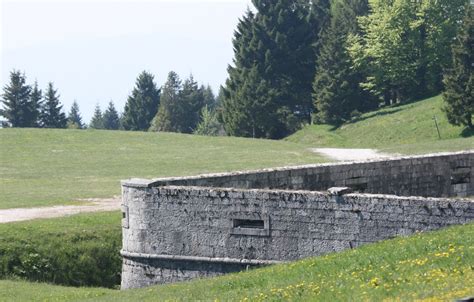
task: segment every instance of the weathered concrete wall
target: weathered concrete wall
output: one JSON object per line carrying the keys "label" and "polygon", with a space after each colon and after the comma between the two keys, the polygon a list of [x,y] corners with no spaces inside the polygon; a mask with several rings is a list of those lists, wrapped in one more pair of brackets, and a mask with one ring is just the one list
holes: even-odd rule
{"label": "weathered concrete wall", "polygon": [[193,177],[171,178],[158,179],[151,181],[145,181],[148,186],[157,186],[170,185],[244,188],[293,189],[301,190],[320,191],[332,187],[348,186],[359,192],[370,193],[390,194],[402,196],[428,196],[433,197],[474,196],[474,151],[468,152],[444,153],[429,155],[402,157],[384,160],[362,162],[319,164],[241,172],[201,175]]}
{"label": "weathered concrete wall", "polygon": [[[249,174],[237,173],[235,182],[230,174],[224,175],[225,181],[216,176],[173,179],[154,181],[128,181],[123,183],[123,257],[122,288],[133,288],[159,283],[165,283],[241,270],[247,267],[297,259],[355,247],[367,243],[420,231],[435,229],[449,225],[466,223],[474,220],[474,200],[458,198],[439,198],[405,197],[375,194],[347,194],[340,196],[323,192],[269,189],[227,188],[209,187],[213,186],[242,183]],[[445,180],[448,176],[442,174],[438,165],[447,168],[444,172],[451,176],[451,169],[461,167],[471,173],[466,192],[471,192],[473,153],[458,153],[453,155],[454,159],[447,155],[431,157],[436,164],[429,161],[423,169],[424,159],[418,158],[420,163],[416,171],[398,160],[391,161],[399,166],[397,171],[410,170],[413,178],[420,178],[412,188],[404,187],[412,193],[416,187],[423,191],[434,190],[435,180]],[[353,172],[344,164],[310,166],[321,174],[315,174],[291,168],[281,169],[291,177],[292,186],[302,186],[305,182],[303,175],[328,175],[342,167],[347,175],[361,175],[352,173],[364,173],[371,179],[367,170],[372,168],[374,174],[379,172],[373,167],[379,167],[388,173],[394,171],[380,162],[372,162],[362,166],[356,166],[359,172]],[[269,185],[282,171],[277,169],[263,172]],[[432,171],[433,179],[422,182],[421,176],[428,172]],[[329,175],[327,185],[345,177]],[[206,186],[172,186],[171,183],[188,185],[192,182]],[[380,184],[376,186],[396,189],[394,185]],[[253,184],[262,183],[257,179],[249,178]],[[419,162],[408,159],[413,166]],[[452,187],[451,178],[446,186]],[[403,179],[393,177],[403,183]],[[449,192],[445,189],[436,192]],[[280,184],[285,180],[283,175]]]}

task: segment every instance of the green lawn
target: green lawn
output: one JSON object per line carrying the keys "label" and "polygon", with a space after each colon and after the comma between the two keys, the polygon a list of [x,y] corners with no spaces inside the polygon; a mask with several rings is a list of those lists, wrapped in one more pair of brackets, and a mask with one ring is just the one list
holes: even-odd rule
{"label": "green lawn", "polygon": [[304,147],[290,142],[226,137],[210,137],[165,133],[127,132],[123,131],[98,131],[43,129],[0,129],[0,208],[43,206],[68,203],[79,198],[108,197],[120,194],[120,180],[135,177],[147,178],[188,175],[211,172],[220,172],[243,169],[250,169],[307,163],[315,163],[324,160],[319,156],[310,152]]}
{"label": "green lawn", "polygon": [[356,249],[281,265],[208,279],[120,292],[112,290],[93,288],[72,288],[18,281],[0,281],[0,296],[7,301],[46,301],[80,300],[97,301],[153,301],[157,300],[182,301],[200,300],[211,301],[305,301],[309,300],[326,301],[380,301],[384,299],[397,299],[402,301],[419,299],[433,301],[449,301],[474,294],[474,223],[463,226],[455,226],[439,231],[390,240],[364,246]]}
{"label": "green lawn", "polygon": [[[359,148],[377,148],[387,152],[396,152],[409,154],[416,153],[426,153],[440,151],[448,151],[470,149],[474,149],[474,136],[461,128],[450,125],[441,109],[443,105],[441,95],[410,104],[383,109],[362,115],[358,120],[344,124],[340,127],[335,129],[328,125],[310,125],[287,138],[287,141],[298,143],[313,147],[336,147]],[[439,139],[433,117],[436,116],[442,140]]]}

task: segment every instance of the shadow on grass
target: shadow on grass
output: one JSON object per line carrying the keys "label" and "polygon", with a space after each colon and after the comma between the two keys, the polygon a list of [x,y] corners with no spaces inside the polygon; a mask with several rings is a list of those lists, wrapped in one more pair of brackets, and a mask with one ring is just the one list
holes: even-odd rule
{"label": "shadow on grass", "polygon": [[474,128],[472,128],[466,127],[466,129],[465,127],[461,133],[461,136],[465,138],[470,137],[474,135]]}
{"label": "shadow on grass", "polygon": [[378,111],[366,114],[365,115],[354,118],[347,122],[348,123],[356,123],[367,119],[376,117],[381,116],[383,116],[395,113],[403,110],[403,108],[401,108],[397,106],[398,107],[387,108],[387,109],[382,111]]}

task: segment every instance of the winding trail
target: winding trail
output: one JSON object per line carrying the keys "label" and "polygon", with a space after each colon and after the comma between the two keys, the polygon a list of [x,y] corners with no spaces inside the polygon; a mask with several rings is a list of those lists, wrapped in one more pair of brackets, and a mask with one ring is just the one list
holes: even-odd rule
{"label": "winding trail", "polygon": [[395,156],[395,154],[391,154],[381,153],[375,149],[360,149],[338,148],[312,148],[311,151],[317,153],[334,160],[343,161],[359,161],[376,159],[380,159],[389,158]]}
{"label": "winding trail", "polygon": [[105,198],[101,199],[97,198],[81,199],[79,201],[89,203],[82,205],[61,205],[49,207],[25,208],[16,208],[0,210],[0,223],[5,223],[29,220],[41,218],[48,218],[61,217],[80,213],[104,211],[112,211],[120,209],[121,200],[120,196],[115,196],[112,198]]}

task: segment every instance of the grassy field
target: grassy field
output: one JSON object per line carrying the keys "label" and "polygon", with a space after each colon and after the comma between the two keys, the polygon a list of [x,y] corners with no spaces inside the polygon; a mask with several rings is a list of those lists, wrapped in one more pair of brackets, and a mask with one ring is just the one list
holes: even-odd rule
{"label": "grassy field", "polygon": [[[43,206],[70,203],[82,198],[110,197],[120,193],[119,180],[134,177],[151,178],[156,177],[189,175],[194,174],[320,162],[325,160],[309,151],[308,147],[335,147],[378,148],[385,152],[400,153],[426,153],[440,151],[474,149],[474,136],[463,138],[469,133],[462,133],[462,128],[450,126],[441,110],[442,100],[440,96],[415,103],[381,110],[365,114],[356,122],[346,124],[335,130],[326,125],[315,125],[309,126],[282,141],[277,141],[230,137],[208,137],[178,134],[113,131],[94,131],[47,129],[0,129],[0,208]],[[438,139],[432,116],[437,117],[443,140]]]}
{"label": "grassy field", "polygon": [[290,142],[226,137],[208,137],[179,134],[113,131],[99,131],[40,129],[0,129],[0,208],[42,206],[69,203],[80,198],[109,197],[120,194],[120,180],[135,177],[149,178],[167,176],[177,176],[204,173],[279,166],[285,165],[321,162],[322,158],[299,145]]}
{"label": "grassy field", "polygon": [[[441,109],[443,103],[441,95],[410,104],[383,109],[365,114],[355,121],[347,123],[336,129],[327,125],[310,125],[299,131],[285,140],[313,147],[336,147],[359,148],[377,148],[387,152],[408,153],[406,154],[469,149],[474,149],[474,136],[461,128],[450,125]],[[439,140],[433,117],[436,116],[441,136]]]}
{"label": "grassy field", "polygon": [[198,280],[184,283],[153,287],[122,292],[97,288],[72,288],[19,281],[0,281],[0,296],[7,301],[19,301],[23,300],[36,301],[80,301],[153,301],[157,300],[182,301],[200,300],[213,301],[292,301],[300,300],[337,301],[380,301],[384,299],[440,301],[449,301],[474,294],[474,223],[463,226],[457,226],[434,232],[419,234],[410,237],[398,238],[361,247],[356,249],[281,265],[209,279]]}

